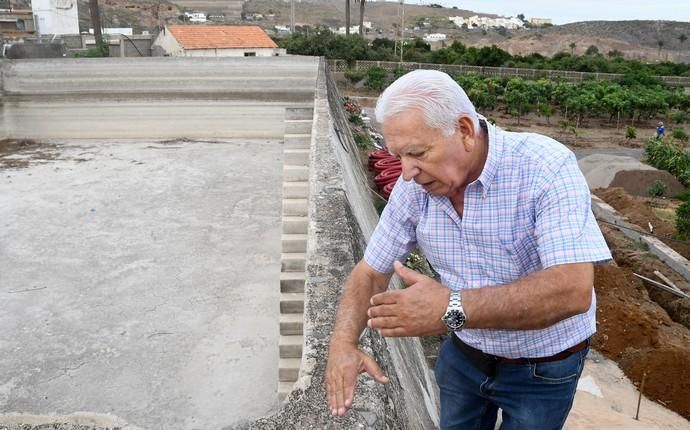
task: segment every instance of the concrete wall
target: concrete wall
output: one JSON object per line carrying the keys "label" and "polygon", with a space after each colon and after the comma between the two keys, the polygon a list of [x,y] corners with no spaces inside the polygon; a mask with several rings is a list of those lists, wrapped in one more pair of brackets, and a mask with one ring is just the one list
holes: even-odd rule
{"label": "concrete wall", "polygon": [[111,138],[139,139],[214,138],[241,137],[282,139],[284,132],[284,110],[288,105],[312,103],[318,58],[295,57],[209,58],[159,57],[155,58],[96,58],[2,61],[0,68],[3,77],[4,129],[9,137],[41,139]]}
{"label": "concrete wall", "polygon": [[298,381],[279,412],[257,421],[239,426],[235,430],[297,429],[432,429],[438,427],[438,396],[433,376],[427,367],[418,338],[404,339],[383,339],[374,331],[366,330],[360,341],[362,349],[372,355],[392,381],[383,387],[367,376],[359,376],[353,408],[344,418],[332,418],[327,408],[324,378],[329,338],[333,325],[339,297],[346,279],[354,264],[362,257],[366,241],[378,220],[368,192],[364,171],[359,160],[358,150],[347,125],[341,102],[335,93],[335,87],[324,82],[325,74],[320,74],[314,105],[314,127],[312,131],[309,225],[305,295],[303,358]]}
{"label": "concrete wall", "polygon": [[182,47],[174,37],[167,27],[159,33],[154,42],[152,46],[154,53],[153,55],[158,56],[168,55],[169,56],[179,56],[183,55],[184,51]]}

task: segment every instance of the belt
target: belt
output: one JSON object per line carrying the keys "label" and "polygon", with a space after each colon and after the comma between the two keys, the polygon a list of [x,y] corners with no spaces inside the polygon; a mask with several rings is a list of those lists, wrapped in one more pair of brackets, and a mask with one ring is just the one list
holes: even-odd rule
{"label": "belt", "polygon": [[589,346],[590,342],[589,338],[565,350],[551,356],[546,357],[528,358],[506,358],[485,353],[462,342],[456,334],[452,333],[450,335],[452,338],[454,345],[466,355],[467,355],[476,367],[489,376],[495,375],[495,367],[497,363],[506,364],[530,364],[550,362],[562,360],[570,356],[575,353],[583,350]]}

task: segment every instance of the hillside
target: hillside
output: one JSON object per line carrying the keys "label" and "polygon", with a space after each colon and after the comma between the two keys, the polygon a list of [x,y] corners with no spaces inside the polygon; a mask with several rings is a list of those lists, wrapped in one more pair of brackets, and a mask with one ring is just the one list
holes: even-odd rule
{"label": "hillside", "polygon": [[[620,51],[628,58],[637,58],[649,61],[675,61],[690,62],[690,40],[681,41],[681,34],[690,39],[690,23],[663,21],[588,21],[536,29],[502,32],[494,30],[462,30],[456,27],[448,20],[449,15],[467,17],[478,14],[472,11],[452,8],[435,8],[417,5],[405,5],[405,35],[421,37],[429,33],[446,33],[450,40],[457,39],[470,46],[484,46],[495,44],[513,54],[527,55],[534,52],[550,56],[560,51],[582,54],[593,44],[604,54],[614,50]],[[240,0],[104,0],[100,3],[105,26],[120,27],[132,26],[136,32],[154,29],[157,25],[177,21],[184,10],[225,14],[227,23],[248,23],[239,18]],[[345,2],[341,0],[304,0],[295,4],[295,24],[299,25],[341,27],[345,25]],[[402,20],[400,4],[388,2],[366,3],[365,21],[372,21],[374,30],[367,36],[371,38],[379,37],[397,38]],[[290,25],[290,3],[282,0],[250,0],[242,3],[242,11],[246,14],[263,14],[263,20],[249,22],[271,30],[276,25]],[[90,21],[87,0],[79,0],[80,22],[82,30],[88,28]],[[359,19],[359,4],[351,0],[351,24],[356,25]],[[496,15],[478,13],[484,16],[495,17]]]}

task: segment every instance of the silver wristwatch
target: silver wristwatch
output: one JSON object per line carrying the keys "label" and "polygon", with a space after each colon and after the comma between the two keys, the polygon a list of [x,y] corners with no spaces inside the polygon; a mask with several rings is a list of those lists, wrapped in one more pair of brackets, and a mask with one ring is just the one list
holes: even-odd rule
{"label": "silver wristwatch", "polygon": [[466,316],[462,304],[460,291],[453,291],[450,296],[449,303],[446,312],[441,319],[444,321],[449,331],[459,331],[463,329],[466,321]]}

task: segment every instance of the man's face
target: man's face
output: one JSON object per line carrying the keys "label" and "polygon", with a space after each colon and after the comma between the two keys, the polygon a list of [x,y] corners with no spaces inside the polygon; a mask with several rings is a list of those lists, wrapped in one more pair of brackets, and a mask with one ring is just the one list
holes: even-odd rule
{"label": "man's face", "polygon": [[383,123],[382,130],[387,147],[391,154],[399,158],[402,164],[402,176],[405,181],[413,180],[420,185],[428,192],[435,195],[452,197],[464,191],[464,187],[478,177],[482,166],[477,166],[478,157],[472,129],[468,130],[465,125],[472,123],[468,118],[459,121],[459,125],[452,136],[445,136],[442,131],[427,126],[421,113],[415,110],[409,110],[392,116]]}

